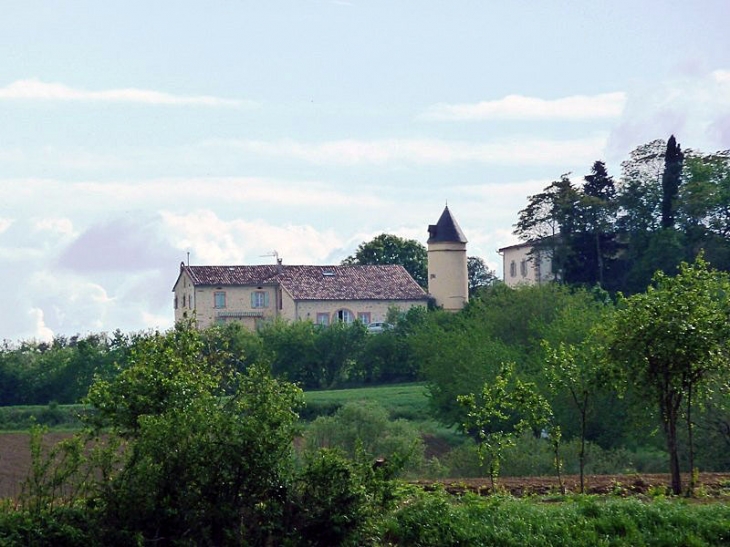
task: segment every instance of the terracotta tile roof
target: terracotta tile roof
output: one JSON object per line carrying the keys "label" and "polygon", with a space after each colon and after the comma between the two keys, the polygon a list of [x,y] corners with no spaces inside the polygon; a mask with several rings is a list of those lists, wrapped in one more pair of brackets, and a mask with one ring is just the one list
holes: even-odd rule
{"label": "terracotta tile roof", "polygon": [[183,270],[188,272],[195,285],[258,285],[278,283],[291,294],[295,300],[425,300],[428,296],[401,265],[333,266],[289,266],[263,265],[261,266],[182,266]]}
{"label": "terracotta tile roof", "polygon": [[270,282],[277,274],[277,265],[257,265],[255,266],[184,266],[180,269],[187,271],[194,285],[256,285]]}

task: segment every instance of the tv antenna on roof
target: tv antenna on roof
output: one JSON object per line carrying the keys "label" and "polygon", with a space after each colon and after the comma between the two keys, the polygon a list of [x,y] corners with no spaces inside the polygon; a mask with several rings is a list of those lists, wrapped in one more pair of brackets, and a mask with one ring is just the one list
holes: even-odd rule
{"label": "tv antenna on roof", "polygon": [[279,253],[275,250],[274,250],[271,252],[263,255],[259,255],[259,256],[264,257],[274,257],[276,258],[276,262],[279,263],[280,262]]}

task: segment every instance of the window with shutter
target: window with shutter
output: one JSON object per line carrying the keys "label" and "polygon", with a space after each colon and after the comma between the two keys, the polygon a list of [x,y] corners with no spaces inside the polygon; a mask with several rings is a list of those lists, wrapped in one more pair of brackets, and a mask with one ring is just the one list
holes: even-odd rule
{"label": "window with shutter", "polygon": [[251,308],[269,308],[269,293],[264,291],[256,291],[251,294]]}

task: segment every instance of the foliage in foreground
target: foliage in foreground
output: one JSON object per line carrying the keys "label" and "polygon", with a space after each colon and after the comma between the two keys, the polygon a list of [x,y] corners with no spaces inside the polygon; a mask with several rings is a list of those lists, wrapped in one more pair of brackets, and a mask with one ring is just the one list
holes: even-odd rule
{"label": "foliage in foreground", "polygon": [[32,468],[17,507],[6,506],[0,524],[0,544],[43,545],[131,545],[149,543],[172,545],[341,545],[356,542],[369,524],[390,503],[389,483],[398,468],[391,465],[372,466],[372,460],[364,453],[348,460],[335,450],[310,451],[299,466],[292,450],[303,393],[295,385],[272,378],[265,367],[253,365],[242,373],[231,367],[226,351],[207,351],[198,332],[187,325],[178,325],[173,331],[148,337],[135,346],[130,355],[130,365],[112,380],[97,379],[86,400],[95,411],[87,416],[90,428],[44,452],[38,428],[31,436]]}
{"label": "foliage in foreground", "polygon": [[481,498],[473,494],[457,499],[443,492],[417,493],[401,503],[400,507],[385,518],[382,524],[382,536],[386,545],[417,545],[422,547],[479,546],[521,547],[527,545],[562,546],[649,546],[726,545],[730,539],[730,506],[723,504],[697,505],[674,501],[645,502],[637,499],[601,498],[582,496],[562,498],[560,503],[547,504],[537,500],[523,500],[507,497]]}

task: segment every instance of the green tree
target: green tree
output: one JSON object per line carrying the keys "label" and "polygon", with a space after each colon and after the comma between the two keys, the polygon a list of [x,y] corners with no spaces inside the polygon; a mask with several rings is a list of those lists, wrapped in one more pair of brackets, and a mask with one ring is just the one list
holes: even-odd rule
{"label": "green tree", "polygon": [[463,425],[464,430],[473,433],[477,438],[480,461],[487,464],[492,487],[494,489],[505,450],[514,445],[517,437],[525,431],[545,428],[549,423],[552,412],[546,399],[540,395],[534,383],[524,382],[514,375],[514,364],[502,364],[500,371],[492,382],[485,383],[478,395],[473,393],[458,397],[458,402],[467,409],[466,419]]}
{"label": "green tree", "polygon": [[622,175],[618,193],[620,212],[617,222],[619,230],[622,234],[629,235],[647,232],[658,229],[661,225],[661,214],[662,192],[661,182],[667,145],[666,141],[658,139],[646,144],[639,146],[630,153],[630,158],[621,164]]}
{"label": "green tree", "polygon": [[310,321],[295,321],[290,323],[285,321],[276,321],[266,324],[258,331],[263,343],[264,354],[271,367],[272,373],[276,377],[300,384],[306,388],[319,388],[322,384],[322,368],[316,345],[317,326]]}
{"label": "green tree", "polygon": [[395,264],[403,266],[421,287],[427,288],[428,282],[427,276],[428,266],[427,250],[422,244],[415,240],[402,238],[394,235],[384,233],[367,242],[360,244],[355,253],[342,261],[342,265],[380,265]]}
{"label": "green tree", "polygon": [[685,220],[684,225],[692,224],[701,226],[710,233],[726,238],[730,237],[730,149],[712,154],[706,155],[689,153],[685,159],[686,181],[683,185],[680,194],[680,201]]}
{"label": "green tree", "polygon": [[129,544],[137,541],[206,544],[265,544],[282,533],[286,487],[291,476],[292,444],[298,418],[295,412],[302,400],[301,391],[293,385],[272,380],[265,367],[251,366],[242,374],[231,368],[226,354],[205,354],[199,333],[188,326],[180,325],[168,334],[155,334],[141,341],[132,352],[130,365],[111,381],[98,381],[90,390],[88,401],[97,410],[93,424],[109,438],[119,435],[126,441],[121,463],[113,467],[114,472],[100,483],[100,497],[108,543]]}
{"label": "green tree", "polygon": [[496,282],[498,278],[493,270],[489,269],[484,260],[478,257],[471,256],[467,258],[468,286],[469,296],[473,297],[479,289],[490,286]]}
{"label": "green tree", "polygon": [[667,143],[667,147],[665,155],[665,167],[662,179],[662,200],[661,204],[662,218],[661,224],[663,228],[671,228],[675,226],[676,202],[682,177],[682,171],[684,156],[680,146],[676,141],[674,135],[671,135]]}
{"label": "green tree", "polygon": [[606,344],[609,357],[620,366],[627,379],[637,382],[655,397],[667,445],[673,492],[678,495],[682,490],[680,472],[678,427],[684,403],[688,432],[690,468],[693,466],[692,411],[700,390],[708,379],[716,374],[728,379],[728,348],[727,341],[730,336],[730,281],[726,274],[712,270],[700,255],[692,265],[682,263],[677,277],[670,277],[660,272],[655,275],[652,286],[646,292],[622,300],[610,323]]}
{"label": "green tree", "polygon": [[677,225],[685,234],[687,254],[694,255],[701,249],[705,251],[705,256],[715,267],[726,271],[730,271],[730,149],[712,154],[705,155],[694,152],[687,152],[684,164],[684,178],[678,198]]}
{"label": "green tree", "polygon": [[[616,193],[613,178],[609,176],[604,163],[596,160],[592,168],[591,174],[585,176],[582,191],[578,205],[580,209],[580,223],[576,228],[572,243],[573,248],[574,264],[570,271],[566,272],[566,281],[583,283],[591,285],[597,284],[602,287],[606,287],[607,275],[611,274],[617,251],[615,226],[617,210]],[[611,275],[609,286],[616,285]]]}
{"label": "green tree", "polygon": [[465,420],[465,408],[457,404],[457,396],[469,394],[474,391],[474,387],[493,380],[497,373],[502,362],[514,360],[521,355],[518,351],[499,340],[480,322],[457,317],[447,312],[432,312],[427,323],[418,328],[408,339],[415,359],[421,363],[421,371],[428,384],[431,408],[435,416],[446,425],[459,425]]}
{"label": "green tree", "polygon": [[521,240],[533,243],[533,250],[547,252],[551,258],[553,274],[556,281],[562,279],[572,260],[572,238],[578,223],[578,217],[580,194],[571,182],[568,174],[562,174],[559,180],[553,182],[540,193],[529,197],[527,206],[520,211],[518,221],[515,225],[513,233],[518,236]]}
{"label": "green tree", "polygon": [[346,324],[341,321],[328,326],[321,326],[316,330],[315,345],[321,369],[319,387],[332,389],[337,385],[346,382],[357,375],[358,363],[365,346],[367,334],[365,326],[357,321],[351,324]]}
{"label": "green tree", "polygon": [[557,348],[553,348],[546,344],[546,372],[551,390],[556,391],[563,389],[568,391],[575,408],[579,411],[580,423],[580,441],[579,460],[580,490],[583,494],[585,490],[586,439],[589,413],[595,398],[607,381],[605,368],[600,358],[595,354],[594,347],[589,341],[578,346],[571,344],[561,343]]}

